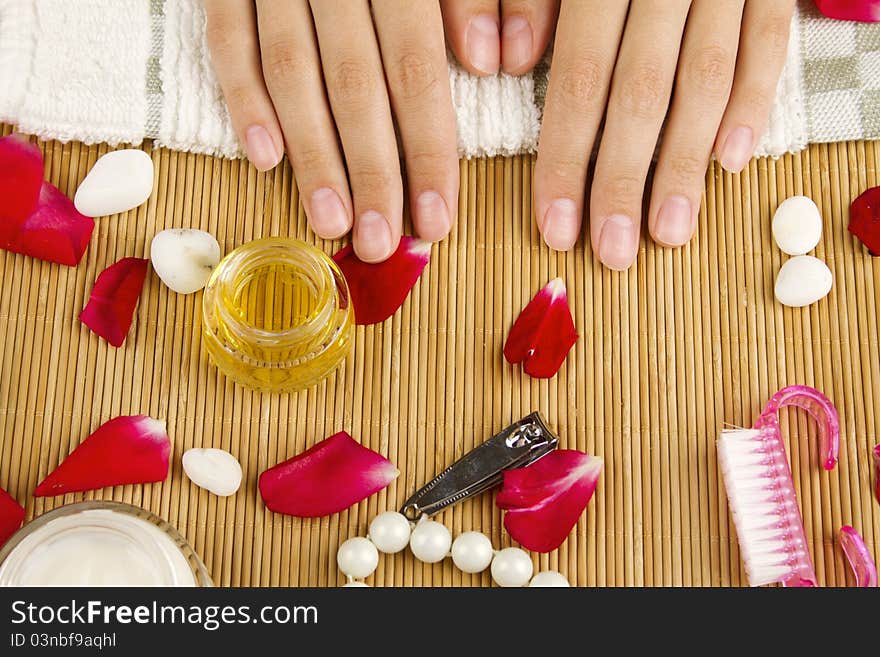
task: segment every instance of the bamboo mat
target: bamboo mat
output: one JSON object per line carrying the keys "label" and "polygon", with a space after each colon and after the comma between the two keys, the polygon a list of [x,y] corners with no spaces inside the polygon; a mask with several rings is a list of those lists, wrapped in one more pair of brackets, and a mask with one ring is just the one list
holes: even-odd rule
{"label": "bamboo mat", "polygon": [[[880,264],[846,233],[847,204],[861,191],[880,182],[880,142],[814,146],[801,155],[754,161],[740,177],[709,171],[697,238],[682,250],[665,250],[643,242],[637,266],[623,275],[600,268],[582,241],[572,254],[553,253],[544,246],[530,217],[531,157],[461,162],[460,220],[453,236],[435,248],[430,265],[400,312],[382,325],[357,329],[355,350],[342,369],[324,384],[299,395],[256,394],[231,384],[210,365],[200,345],[200,294],[178,297],[149,275],[132,330],[121,349],[113,349],[76,320],[99,271],[124,256],[142,256],[153,234],[166,227],[198,227],[216,234],[224,251],[263,235],[295,235],[333,253],[340,245],[315,239],[306,228],[289,165],[261,175],[244,163],[153,149],[157,173],[154,192],[145,206],[126,214],[100,219],[83,262],[75,270],[0,251],[0,485],[26,504],[29,518],[78,499],[114,499],[142,506],[167,519],[188,538],[219,585],[338,585],[335,549],[346,538],[363,534],[375,513],[398,507],[411,492],[464,452],[531,410],[540,410],[561,436],[561,446],[599,454],[606,463],[596,495],[572,535],[555,553],[534,556],[537,569],[555,568],[580,585],[741,585],[745,580],[713,448],[723,423],[749,427],[772,392],[786,384],[812,384],[827,393],[841,411],[841,462],[831,474],[820,471],[812,428],[802,415],[785,415],[792,466],[819,580],[828,586],[854,583],[834,538],[843,523],[860,530],[876,558],[880,549],[880,506],[873,500],[870,449],[877,442],[880,419],[880,359],[879,352]],[[322,519],[300,520],[273,514],[262,506],[256,487],[259,472],[342,429],[395,462],[403,474],[389,488],[343,513]],[[166,419],[174,447],[171,475],[163,484],[123,487],[38,501],[28,493],[89,431],[115,415],[137,413]],[[782,198],[803,193],[816,199],[826,221],[817,255],[830,266],[836,281],[830,297],[807,309],[784,309],[773,300],[772,283],[784,257],[771,241],[770,216]],[[539,288],[556,275],[565,279],[580,338],[555,380],[534,381],[503,361],[502,344],[513,318]],[[246,479],[238,495],[221,500],[188,483],[179,456],[192,446],[222,447],[240,458]],[[447,563],[433,566],[416,563],[409,554],[382,557],[372,585],[489,585],[489,575],[464,575]],[[70,196],[105,147],[44,143],[47,178]],[[471,529],[485,531],[497,546],[510,544],[490,493],[447,510],[440,519],[456,533]]]}

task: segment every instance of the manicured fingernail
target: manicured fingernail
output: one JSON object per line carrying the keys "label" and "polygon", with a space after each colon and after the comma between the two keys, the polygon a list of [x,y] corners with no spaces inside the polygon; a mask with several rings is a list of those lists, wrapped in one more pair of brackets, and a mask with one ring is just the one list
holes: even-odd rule
{"label": "manicured fingernail", "polygon": [[278,150],[273,140],[266,129],[259,125],[252,125],[246,131],[246,151],[249,161],[253,163],[258,170],[263,171],[270,169],[277,165],[281,159],[281,154]]}
{"label": "manicured fingernail", "polygon": [[438,241],[444,238],[449,232],[451,228],[450,214],[446,203],[441,195],[433,191],[427,191],[420,194],[416,201],[416,221],[420,237],[429,241]]}
{"label": "manicured fingernail", "polygon": [[359,258],[366,262],[376,262],[384,260],[391,255],[392,245],[391,229],[389,223],[383,215],[374,211],[367,211],[360,216],[356,225],[355,251]]}
{"label": "manicured fingernail", "polygon": [[471,65],[483,73],[492,75],[498,72],[500,64],[500,38],[497,20],[489,15],[479,15],[470,20],[466,35],[466,49]]}
{"label": "manicured fingernail", "polygon": [[339,237],[346,233],[350,226],[349,218],[342,200],[334,190],[324,187],[313,192],[311,196],[309,210],[313,230],[321,237],[331,239]]}
{"label": "manicured fingernail", "polygon": [[573,200],[566,198],[560,198],[553,201],[546,212],[542,226],[542,232],[545,243],[552,249],[563,251],[571,249],[577,240],[580,224],[578,214],[577,205]]}
{"label": "manicured fingernail", "polygon": [[752,129],[748,127],[742,126],[731,131],[726,140],[722,151],[720,161],[723,167],[727,170],[735,173],[740,171],[745,168],[754,151],[754,135]]}
{"label": "manicured fingernail", "polygon": [[625,270],[633,263],[637,249],[635,249],[636,235],[635,225],[631,218],[625,215],[615,214],[606,218],[600,235],[598,255],[601,262],[610,269],[617,270]]}
{"label": "manicured fingernail", "polygon": [[662,244],[670,246],[680,246],[684,244],[691,238],[693,231],[693,223],[691,202],[687,197],[680,195],[674,195],[668,197],[663,203],[659,211],[654,233],[655,239]]}
{"label": "manicured fingernail", "polygon": [[533,33],[528,20],[521,16],[512,16],[505,19],[502,28],[502,59],[503,69],[507,72],[514,72],[518,71],[527,65],[532,56],[533,40]]}

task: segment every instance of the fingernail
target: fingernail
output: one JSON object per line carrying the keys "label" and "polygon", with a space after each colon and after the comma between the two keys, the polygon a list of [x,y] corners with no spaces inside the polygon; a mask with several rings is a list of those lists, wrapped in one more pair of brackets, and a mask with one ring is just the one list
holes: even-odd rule
{"label": "fingernail", "polygon": [[567,198],[559,198],[552,202],[545,214],[542,230],[544,241],[550,248],[561,251],[566,251],[573,247],[577,239],[580,225],[576,203],[572,200]]}
{"label": "fingernail", "polygon": [[634,247],[636,236],[635,225],[630,217],[616,213],[606,218],[600,235],[598,256],[601,262],[610,269],[617,270],[625,270],[633,263],[636,251]]}
{"label": "fingernail", "polygon": [[754,135],[752,129],[748,127],[742,126],[733,130],[728,136],[723,147],[720,160],[723,167],[727,170],[735,173],[743,170],[746,166],[754,151]]}
{"label": "fingernail", "polygon": [[348,214],[340,197],[334,190],[325,187],[315,190],[312,194],[310,200],[310,216],[313,230],[321,237],[331,239],[339,237],[346,233],[350,226]]}
{"label": "fingernail", "polygon": [[246,131],[246,150],[248,158],[258,170],[263,171],[271,169],[279,163],[281,156],[277,149],[273,140],[266,129],[259,125],[252,125]]}
{"label": "fingernail", "polygon": [[513,72],[518,71],[527,65],[532,56],[533,40],[533,33],[528,20],[521,16],[512,16],[504,20],[502,31],[502,59],[503,67],[506,72]]}
{"label": "fingernail", "polygon": [[451,228],[450,214],[446,203],[442,196],[434,191],[427,191],[420,194],[416,201],[416,217],[420,237],[429,241],[438,241],[444,238],[449,232]]}
{"label": "fingernail", "polygon": [[389,223],[383,215],[374,211],[367,211],[360,216],[356,225],[356,232],[355,249],[359,258],[366,262],[376,262],[384,260],[391,255],[391,231]]}
{"label": "fingernail", "polygon": [[490,75],[498,73],[500,62],[500,38],[497,20],[489,15],[479,15],[470,20],[466,35],[466,49],[471,65],[482,72]]}
{"label": "fingernail", "polygon": [[667,198],[663,203],[658,214],[654,235],[655,239],[662,244],[670,246],[680,246],[684,244],[691,238],[693,231],[692,209],[690,200],[683,195],[674,195]]}

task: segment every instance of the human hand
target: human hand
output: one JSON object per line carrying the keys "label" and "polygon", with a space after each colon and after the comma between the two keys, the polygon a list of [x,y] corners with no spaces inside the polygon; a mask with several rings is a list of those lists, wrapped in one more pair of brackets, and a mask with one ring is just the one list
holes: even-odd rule
{"label": "human hand", "polygon": [[[502,16],[525,15],[531,21],[533,50],[518,60],[534,65],[546,44],[546,21],[559,13],[533,186],[536,220],[547,244],[558,250],[571,249],[580,234],[588,166],[595,143],[600,142],[590,194],[590,231],[593,250],[607,267],[620,270],[630,267],[637,255],[646,179],[661,128],[666,121],[650,195],[648,226],[654,241],[667,246],[683,246],[694,234],[708,160],[713,150],[724,168],[735,172],[745,168],[765,128],[786,54],[794,0],[564,0],[560,3],[547,0],[501,1]],[[498,2],[490,0],[459,3],[448,0],[443,11],[458,5],[455,16],[444,16],[447,33],[458,57],[471,62],[465,66],[476,72],[489,55],[471,56],[467,38],[473,17],[497,12]],[[503,30],[498,40],[503,69],[516,51]],[[600,139],[599,129],[604,117],[604,128]]]}
{"label": "human hand", "polygon": [[209,49],[237,133],[251,162],[260,170],[272,169],[288,152],[311,228],[322,238],[338,238],[353,228],[353,245],[358,257],[367,262],[383,261],[396,250],[402,231],[403,189],[392,112],[397,120],[407,172],[407,183],[415,229],[421,238],[436,242],[447,235],[455,219],[459,186],[456,136],[441,15],[437,2],[394,0],[205,0]]}

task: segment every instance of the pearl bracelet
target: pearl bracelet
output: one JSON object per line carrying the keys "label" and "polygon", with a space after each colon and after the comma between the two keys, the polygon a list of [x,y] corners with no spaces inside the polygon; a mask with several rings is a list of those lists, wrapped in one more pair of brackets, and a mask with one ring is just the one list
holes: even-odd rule
{"label": "pearl bracelet", "polygon": [[342,542],[337,553],[337,565],[348,580],[344,587],[367,587],[363,580],[375,571],[378,565],[379,552],[395,554],[409,546],[415,558],[425,563],[438,563],[450,555],[457,568],[466,573],[479,573],[491,566],[491,575],[494,582],[502,587],[570,587],[568,580],[558,571],[542,571],[533,576],[533,564],[528,552],[514,546],[495,551],[489,538],[481,532],[469,531],[462,533],[453,542],[451,533],[446,526],[424,516],[416,523],[411,523],[402,513],[387,511],[376,516],[370,524],[368,538],[355,537]]}

